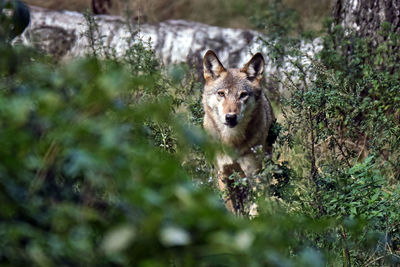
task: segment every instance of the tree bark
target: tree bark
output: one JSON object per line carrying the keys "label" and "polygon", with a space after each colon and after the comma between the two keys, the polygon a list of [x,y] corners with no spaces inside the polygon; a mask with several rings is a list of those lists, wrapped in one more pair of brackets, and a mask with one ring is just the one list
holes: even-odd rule
{"label": "tree bark", "polygon": [[336,25],[342,25],[347,30],[355,30],[360,36],[367,37],[376,38],[378,32],[381,27],[383,22],[387,22],[391,24],[394,31],[400,34],[400,0],[335,0],[335,2],[332,14]]}
{"label": "tree bark", "polygon": [[[140,24],[133,22],[133,28],[130,32],[123,17],[103,15],[95,16],[100,36],[96,39],[101,39],[104,46],[115,52],[117,57],[122,57],[129,47],[126,40],[132,37],[136,40],[149,41],[157,56],[164,65],[187,63],[192,67],[196,68],[201,77],[203,56],[208,49],[215,50],[225,67],[242,67],[251,57],[251,53],[262,52],[266,62],[264,73],[267,79],[272,75],[278,75],[284,71],[290,71],[291,59],[285,56],[283,67],[279,70],[268,58],[268,50],[260,38],[269,39],[257,31],[216,27],[200,23],[181,20],[170,20],[154,24]],[[31,6],[31,23],[22,36],[18,37],[14,42],[37,48],[62,60],[87,55],[90,50],[90,41],[84,33],[89,29],[83,14],[77,12],[65,11],[55,11]],[[302,42],[301,51],[311,57],[323,47],[318,39],[310,43]],[[267,89],[280,91],[285,90],[282,86],[273,84]]]}
{"label": "tree bark", "polygon": [[[154,24],[140,24],[133,22],[134,37],[127,27],[124,17],[101,15],[95,17],[102,40],[104,46],[114,49],[117,56],[122,56],[128,48],[127,38],[141,39],[145,42],[149,41],[162,63],[166,65],[186,62],[201,67],[203,54],[209,49],[214,50],[227,67],[238,67],[246,63],[251,56],[251,52],[255,53],[262,49],[262,45],[258,38],[262,35],[256,31],[237,29],[233,29],[211,26],[200,23],[178,20],[171,20]],[[88,54],[89,48],[89,41],[85,34],[88,26],[83,15],[77,12],[65,11],[54,11],[38,7],[30,6],[31,16],[31,23],[22,36],[15,41],[38,48],[61,59],[71,58]]]}

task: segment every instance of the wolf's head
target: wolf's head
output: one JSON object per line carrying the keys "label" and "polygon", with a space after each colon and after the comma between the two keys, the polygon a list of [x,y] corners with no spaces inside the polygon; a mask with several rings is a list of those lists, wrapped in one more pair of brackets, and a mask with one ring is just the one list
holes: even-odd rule
{"label": "wolf's head", "polygon": [[212,111],[214,119],[219,121],[216,123],[221,123],[230,128],[239,127],[247,124],[251,114],[254,109],[262,91],[260,87],[260,83],[264,67],[264,61],[263,56],[259,53],[255,54],[243,68],[239,69],[226,69],[213,51],[210,50],[204,55],[203,66],[205,82],[203,103],[209,107]]}

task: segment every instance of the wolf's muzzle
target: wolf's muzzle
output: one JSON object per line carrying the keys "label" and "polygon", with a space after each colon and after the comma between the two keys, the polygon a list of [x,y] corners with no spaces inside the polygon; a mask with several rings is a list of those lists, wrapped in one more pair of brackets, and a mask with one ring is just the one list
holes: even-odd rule
{"label": "wolf's muzzle", "polygon": [[225,124],[232,128],[237,125],[238,121],[237,123],[237,115],[235,114],[226,114],[225,118],[226,122]]}

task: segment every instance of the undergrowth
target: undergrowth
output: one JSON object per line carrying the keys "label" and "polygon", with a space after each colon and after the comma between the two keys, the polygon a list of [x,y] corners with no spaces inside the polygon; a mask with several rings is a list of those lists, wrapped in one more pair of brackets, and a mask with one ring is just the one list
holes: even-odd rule
{"label": "undergrowth", "polygon": [[[275,148],[276,160],[287,162],[292,173],[287,191],[288,197],[282,198],[289,211],[294,210],[317,219],[325,218],[334,219],[338,226],[331,228],[331,234],[314,236],[314,241],[319,247],[329,249],[332,257],[337,257],[333,262],[347,266],[372,266],[398,264],[400,260],[399,213],[395,211],[399,209],[400,160],[400,121],[399,117],[400,99],[398,95],[400,84],[400,74],[399,56],[396,52],[400,44],[399,35],[395,33],[389,24],[383,24],[379,33],[381,42],[378,46],[374,46],[372,40],[342,29],[328,20],[325,31],[318,34],[324,48],[312,55],[302,49],[304,42],[314,37],[316,33],[292,34],[292,24],[271,15],[267,20],[260,18],[256,18],[261,29],[265,29],[269,39],[262,40],[269,51],[269,57],[279,71],[271,78],[287,91],[281,95],[280,104],[283,119],[281,123],[282,130]],[[333,233],[342,241],[330,244],[329,240]],[[355,230],[354,225],[360,226],[355,235],[348,232]],[[270,34],[271,29],[277,29]]]}
{"label": "undergrowth", "polygon": [[[277,15],[269,18],[258,17],[260,26],[265,27],[272,23],[281,34],[270,34],[271,39],[264,41],[270,50],[269,58],[279,65],[291,54],[293,69],[276,78],[290,92],[279,101],[283,119],[274,125],[270,133],[276,137],[274,157],[265,159],[262,172],[256,177],[236,180],[237,186],[249,189],[247,197],[258,203],[259,215],[251,220],[245,217],[236,217],[226,211],[214,185],[212,159],[220,146],[208,139],[201,129],[203,113],[200,100],[202,87],[189,67],[184,65],[163,67],[149,45],[130,24],[131,38],[127,39],[130,48],[121,58],[105,46],[97,29],[95,17],[87,14],[87,37],[91,38],[89,53],[86,57],[61,63],[28,48],[10,45],[9,31],[4,31],[12,22],[8,13],[0,9],[0,142],[0,264],[7,266],[130,266],[378,266],[399,264],[400,241],[398,204],[400,200],[399,177],[399,97],[398,56],[390,50],[398,44],[398,39],[385,24],[381,34],[386,37],[379,47],[371,48],[367,40],[343,33],[340,27],[329,27],[323,38],[325,48],[305,64],[300,48],[301,41]],[[7,6],[11,11],[19,6]]]}

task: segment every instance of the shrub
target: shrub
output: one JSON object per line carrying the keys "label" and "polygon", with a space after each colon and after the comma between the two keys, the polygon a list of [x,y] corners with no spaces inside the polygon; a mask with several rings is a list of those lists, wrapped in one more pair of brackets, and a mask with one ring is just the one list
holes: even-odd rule
{"label": "shrub", "polygon": [[[358,37],[357,33],[347,32],[327,21],[327,27],[322,36],[323,48],[314,58],[301,52],[300,44],[315,34],[290,34],[290,24],[271,16],[266,20],[267,24],[276,23],[278,31],[268,35],[269,39],[263,41],[275,66],[284,71],[280,76],[271,77],[283,86],[288,93],[280,97],[280,105],[282,112],[282,133],[278,139],[277,154],[278,160],[288,161],[288,167],[295,172],[288,188],[294,188],[287,200],[288,210],[294,210],[315,218],[329,218],[335,220],[339,226],[326,231],[324,235],[313,236],[314,242],[321,248],[334,248],[330,253],[338,256],[343,253],[342,263],[346,266],[398,262],[400,258],[398,252],[399,242],[399,216],[395,211],[398,207],[399,180],[400,122],[398,113],[400,100],[397,94],[400,85],[398,48],[399,44],[399,37],[392,29],[390,25],[384,24],[380,33],[380,45],[375,45],[367,38]],[[333,233],[341,242],[330,242]],[[283,69],[284,59],[287,63],[290,67]]]}
{"label": "shrub", "polygon": [[[208,162],[218,150],[218,145],[210,142],[197,126],[201,125],[200,86],[184,66],[176,66],[168,70],[163,69],[145,42],[136,39],[124,58],[119,60],[99,42],[92,42],[92,55],[61,64],[28,48],[8,45],[6,38],[0,42],[0,236],[0,265],[17,266],[35,265],[44,266],[60,265],[149,266],[323,266],[343,263],[360,265],[398,262],[399,232],[397,205],[400,194],[396,178],[397,168],[382,169],[386,155],[395,160],[397,140],[390,136],[396,113],[395,89],[397,73],[378,64],[372,73],[356,72],[352,75],[338,71],[344,66],[328,62],[343,54],[341,49],[328,47],[332,36],[326,36],[326,50],[309,66],[316,79],[305,79],[304,87],[294,88],[289,99],[282,99],[284,121],[271,129],[278,141],[276,157],[267,160],[258,178],[263,181],[273,181],[272,185],[256,188],[249,197],[259,200],[260,215],[252,220],[227,213],[220,198],[209,186],[208,179],[213,175]],[[382,148],[385,155],[380,155],[380,138],[371,134],[377,141],[370,141],[369,157],[340,151],[340,144],[348,145],[347,140],[357,140],[358,129],[351,135],[340,135],[345,128],[337,128],[338,121],[347,119],[346,127],[362,125],[367,133],[369,123],[381,122],[383,136],[392,143]],[[347,88],[364,89],[366,85],[378,84],[372,92],[382,111],[374,112],[363,107],[363,115],[356,120],[348,105],[354,97],[362,105],[368,96],[361,94],[349,98]],[[92,38],[97,38],[95,20],[87,16]],[[326,142],[335,138],[339,142]]]}

